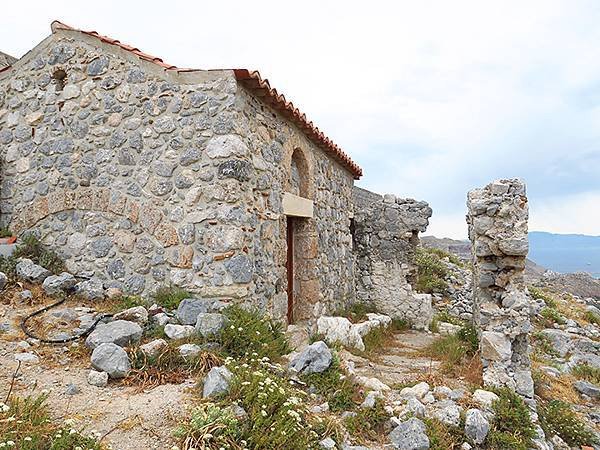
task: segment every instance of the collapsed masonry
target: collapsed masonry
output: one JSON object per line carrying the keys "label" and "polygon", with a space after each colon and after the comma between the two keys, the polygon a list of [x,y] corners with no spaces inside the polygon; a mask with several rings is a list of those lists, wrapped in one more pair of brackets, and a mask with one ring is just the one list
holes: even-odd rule
{"label": "collapsed masonry", "polygon": [[418,233],[425,231],[433,211],[426,202],[399,198],[389,194],[382,196],[355,186],[353,193],[354,212],[353,225],[353,251],[355,259],[355,275],[356,297],[358,301],[373,304],[377,310],[394,318],[407,320],[416,329],[427,329],[431,321],[433,313],[431,302],[431,295],[414,293],[410,283],[416,280],[416,267],[414,263],[415,249],[419,242]]}
{"label": "collapsed masonry", "polygon": [[474,279],[473,319],[479,331],[484,384],[490,386],[506,386],[520,394],[533,406],[533,383],[530,364],[528,334],[532,328],[530,321],[530,304],[526,295],[523,275],[528,247],[528,204],[524,182],[517,179],[503,179],[491,183],[485,187],[468,192],[468,213],[469,237],[472,243]]}

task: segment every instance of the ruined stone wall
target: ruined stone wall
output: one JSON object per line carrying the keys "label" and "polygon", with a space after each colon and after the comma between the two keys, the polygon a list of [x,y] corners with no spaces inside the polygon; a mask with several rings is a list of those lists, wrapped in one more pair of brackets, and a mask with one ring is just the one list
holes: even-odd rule
{"label": "ruined stone wall", "polygon": [[[314,144],[298,129],[288,121],[242,88],[238,94],[238,107],[243,113],[238,123],[251,142],[253,171],[252,189],[244,193],[244,201],[263,221],[257,228],[249,231],[249,250],[252,254],[260,278],[257,293],[262,293],[265,299],[272,299],[272,304],[267,306],[276,318],[284,316],[287,309],[286,247],[286,217],[283,213],[282,192],[296,192],[314,202],[314,218],[295,218],[296,252],[296,268],[297,284],[294,315],[298,319],[314,318],[334,311],[354,298],[353,265],[351,250],[350,219],[352,208],[352,196],[353,178],[351,174]],[[300,159],[300,173],[292,175],[292,155]],[[300,187],[294,186],[297,176]]]}
{"label": "ruined stone wall", "polygon": [[0,147],[3,160],[0,196],[1,221],[17,233],[36,232],[43,242],[59,252],[73,273],[102,279],[106,287],[116,287],[133,294],[149,294],[160,284],[174,283],[202,296],[250,301],[281,319],[286,315],[286,220],[282,208],[282,195],[290,186],[292,152],[305,163],[302,184],[315,204],[314,219],[300,219],[296,226],[300,259],[298,318],[314,317],[338,307],[354,296],[349,220],[353,176],[305,137],[301,131],[238,85],[231,71],[173,72],[141,60],[129,53],[77,32],[59,30],[0,77]]}
{"label": "ruined stone wall", "polygon": [[427,328],[432,318],[431,296],[427,294],[416,294],[409,283],[415,279],[416,269],[413,262],[415,249],[418,243],[418,233],[426,230],[432,211],[426,202],[397,198],[392,195],[381,196],[363,189],[354,187],[354,247],[356,274],[355,282],[357,300],[374,304],[379,311],[395,318],[408,320],[415,328]]}
{"label": "ruined stone wall", "polygon": [[480,344],[484,384],[492,386],[507,386],[524,396],[526,400],[533,402],[533,384],[530,367],[528,334],[532,328],[530,321],[531,306],[526,295],[523,275],[528,247],[528,204],[524,182],[517,179],[507,179],[493,182],[483,188],[468,192],[468,213],[469,237],[472,243],[474,274],[474,321],[480,332]]}

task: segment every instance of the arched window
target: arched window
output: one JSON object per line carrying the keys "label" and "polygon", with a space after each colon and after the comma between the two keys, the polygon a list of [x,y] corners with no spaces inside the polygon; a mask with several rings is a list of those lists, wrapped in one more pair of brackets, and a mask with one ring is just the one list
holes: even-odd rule
{"label": "arched window", "polygon": [[292,155],[290,173],[290,193],[303,197],[308,198],[309,193],[308,190],[308,163],[304,155],[300,149],[295,149]]}

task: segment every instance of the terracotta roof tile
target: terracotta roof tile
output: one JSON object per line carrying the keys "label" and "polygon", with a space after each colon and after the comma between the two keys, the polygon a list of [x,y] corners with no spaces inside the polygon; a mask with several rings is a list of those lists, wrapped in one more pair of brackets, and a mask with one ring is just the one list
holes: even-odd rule
{"label": "terracotta roof tile", "polygon": [[[290,119],[312,139],[318,145],[350,171],[356,179],[362,177],[362,169],[312,122],[307,119],[306,115],[296,108],[293,103],[289,101],[275,89],[271,87],[267,79],[263,79],[258,71],[250,71],[246,69],[233,69],[236,78],[239,82],[252,91],[265,102]],[[161,59],[145,53],[136,48],[106,36],[101,35],[95,31],[84,31],[73,28],[58,21],[54,21],[51,26],[53,32],[60,29],[77,31],[95,37],[106,43],[117,46],[134,54],[141,59],[157,64],[167,70],[182,72],[192,71],[195,69],[183,69],[166,63]]]}

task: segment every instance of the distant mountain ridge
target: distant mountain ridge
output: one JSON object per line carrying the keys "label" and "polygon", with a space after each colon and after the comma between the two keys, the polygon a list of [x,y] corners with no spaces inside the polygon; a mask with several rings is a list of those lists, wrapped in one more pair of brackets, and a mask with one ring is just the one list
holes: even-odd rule
{"label": "distant mountain ridge", "polygon": [[[594,236],[578,234],[558,234],[532,230],[529,234],[529,241],[530,245],[528,258],[537,264],[555,272],[564,273],[586,272],[596,278],[600,278],[600,236]],[[456,240],[445,238],[440,239],[428,236],[421,238],[426,246],[429,240],[434,240],[437,246],[464,257],[468,257],[470,250],[470,245],[468,241]]]}
{"label": "distant mountain ridge", "polygon": [[536,231],[531,231],[529,235],[530,248],[529,257],[541,265],[551,270],[562,273],[586,272],[591,274],[594,278],[600,278],[600,236],[593,236],[577,234],[558,234]]}

